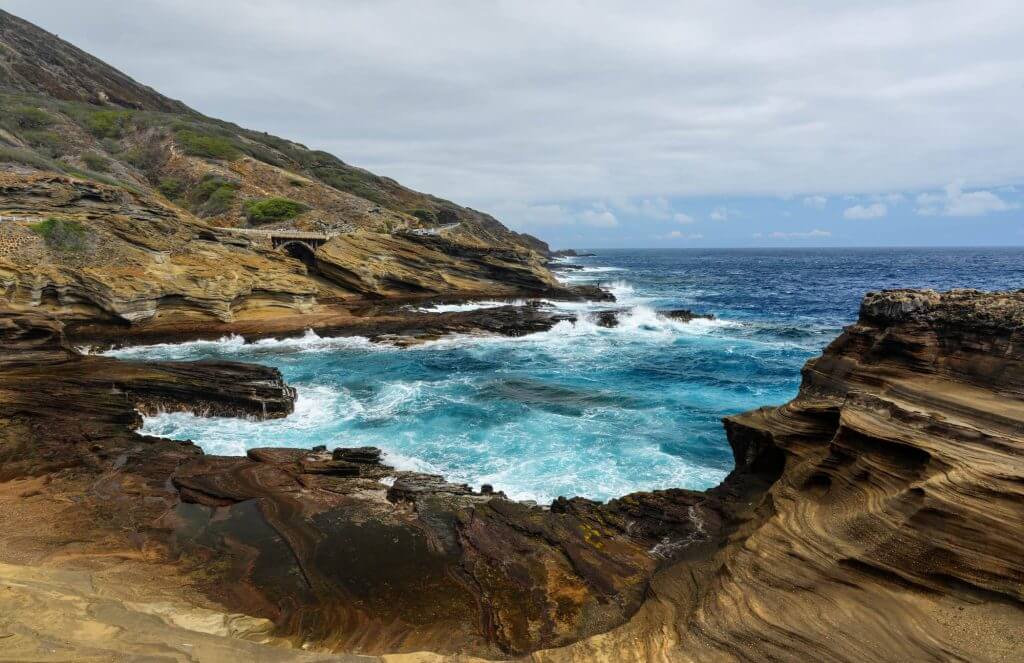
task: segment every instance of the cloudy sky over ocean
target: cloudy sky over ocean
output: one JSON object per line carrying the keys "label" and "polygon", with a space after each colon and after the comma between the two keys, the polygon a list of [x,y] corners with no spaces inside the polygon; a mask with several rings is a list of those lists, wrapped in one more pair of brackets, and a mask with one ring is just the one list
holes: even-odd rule
{"label": "cloudy sky over ocean", "polygon": [[328,0],[141,0],[137,2],[7,0],[3,8],[31,20],[163,92],[213,116],[301,141],[416,188],[491,212],[513,227],[537,234],[558,246],[794,246],[1024,244],[1024,4],[994,0],[947,2],[606,2]]}

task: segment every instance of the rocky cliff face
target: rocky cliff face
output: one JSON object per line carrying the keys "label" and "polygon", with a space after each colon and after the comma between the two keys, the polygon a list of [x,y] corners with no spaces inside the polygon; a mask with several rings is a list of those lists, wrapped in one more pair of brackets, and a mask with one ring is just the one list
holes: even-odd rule
{"label": "rocky cliff face", "polygon": [[[49,519],[70,494],[77,500],[74,538],[58,524],[42,533],[29,521],[6,520],[1,560],[32,559],[112,574],[111,556],[140,576],[146,568],[171,568],[177,581],[158,585],[172,605],[164,614],[185,615],[189,605],[255,620],[242,638],[370,654],[424,650],[502,658],[529,654],[534,661],[881,660],[1018,661],[1024,620],[1024,427],[1024,357],[1019,350],[1024,293],[895,291],[866,296],[860,319],[805,369],[800,395],[789,404],[730,417],[725,424],[737,467],[721,486],[705,493],[677,490],[631,494],[603,505],[578,498],[557,500],[547,508],[511,502],[489,488],[481,492],[434,477],[389,469],[374,449],[259,449],[242,458],[204,456],[194,446],[133,435],[134,407],[203,408],[227,414],[288,412],[288,392],[276,377],[237,365],[150,365],[78,356],[61,345],[59,325],[33,314],[4,313],[0,335],[7,349],[0,399],[4,483],[38,490],[27,500],[0,489],[0,514],[16,502]],[[40,615],[24,610],[17,624],[28,624]]]}
{"label": "rocky cliff face", "polygon": [[1024,543],[1024,459],[1021,332],[1024,293],[894,291],[867,295],[858,321],[805,368],[800,395],[791,403],[730,418],[726,424],[741,472],[744,466],[778,463],[780,476],[763,498],[771,514],[723,559],[722,572],[685,623],[680,644],[728,657],[800,660],[1013,660],[1021,655],[1019,635],[1024,615]]}
{"label": "rocky cliff face", "polygon": [[[554,280],[538,253],[521,247],[494,244],[467,236],[443,236],[355,231],[338,236],[303,261],[267,245],[211,228],[187,212],[147,194],[57,174],[17,174],[0,172],[0,206],[19,215],[34,215],[30,221],[0,221],[0,297],[14,304],[41,307],[70,322],[142,327],[158,325],[213,325],[254,318],[261,320],[324,313],[339,303],[400,297],[578,296]],[[313,324],[313,318],[292,320],[292,325],[300,330]]]}
{"label": "rocky cliff face", "polygon": [[[537,239],[511,231],[486,214],[413,190],[300,144],[205,116],[150,89],[61,39],[0,10],[0,218],[0,264],[0,298],[42,306],[65,318],[137,324],[159,320],[227,322],[246,315],[268,318],[280,313],[313,312],[318,302],[394,296],[491,296],[560,290],[541,259],[548,247]],[[218,230],[222,227],[310,232],[341,238],[323,251],[312,245],[303,256]],[[82,236],[68,246],[52,240],[38,225],[49,220],[75,224]]]}

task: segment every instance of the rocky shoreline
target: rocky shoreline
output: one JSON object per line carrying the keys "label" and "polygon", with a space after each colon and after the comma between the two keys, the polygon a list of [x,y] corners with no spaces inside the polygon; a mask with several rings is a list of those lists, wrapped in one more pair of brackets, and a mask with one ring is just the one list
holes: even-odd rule
{"label": "rocky shoreline", "polygon": [[[536,507],[442,479],[387,467],[373,449],[254,449],[245,457],[209,457],[192,444],[138,436],[139,409],[184,410],[227,416],[278,417],[289,413],[294,394],[273,369],[228,362],[131,362],[79,354],[68,345],[59,322],[37,311],[5,309],[0,317],[0,445],[4,491],[0,491],[0,579],[7,587],[0,634],[18,656],[53,643],[45,637],[55,583],[25,590],[24,575],[86,573],[123,612],[164,625],[136,643],[104,616],[88,615],[64,652],[144,653],[182,636],[211,638],[225,661],[254,646],[276,660],[309,660],[302,648],[374,656],[401,651],[549,661],[844,660],[1015,660],[1024,616],[1024,444],[1023,357],[1019,350],[1024,293],[897,291],[867,295],[858,321],[806,368],[799,396],[787,405],[730,417],[724,422],[737,467],[721,485],[709,491],[668,490],[631,494],[603,504],[575,497]],[[441,321],[428,329],[413,316],[403,330],[411,336],[464,330],[490,320],[495,333],[525,332],[554,322],[544,310],[523,328],[507,325],[529,313],[513,307],[431,316]],[[195,609],[220,626],[197,628]],[[89,640],[89,628],[108,635]]]}

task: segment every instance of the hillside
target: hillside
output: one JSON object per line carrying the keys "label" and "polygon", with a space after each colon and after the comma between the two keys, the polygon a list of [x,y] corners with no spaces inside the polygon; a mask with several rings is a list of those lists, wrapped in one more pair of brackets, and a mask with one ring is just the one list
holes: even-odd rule
{"label": "hillside", "polygon": [[[44,30],[6,12],[0,11],[0,111],[4,161],[158,193],[171,203],[216,224],[285,223],[301,228],[322,229],[351,226],[381,230],[462,223],[465,234],[488,242],[506,242],[546,252],[547,246],[534,238],[510,231],[489,215],[404,187],[395,181],[347,164],[334,156],[279,137],[204,116],[180,102],[164,96]],[[301,204],[271,218],[246,212],[245,204],[280,196]]]}
{"label": "hillside", "polygon": [[[304,145],[206,116],[143,85],[61,39],[13,15],[0,10],[0,215],[17,217],[0,222],[0,291],[12,302],[46,306],[65,318],[109,317],[134,323],[157,316],[214,316],[222,322],[247,309],[271,306],[307,312],[319,302],[371,298],[540,294],[560,287],[543,264],[549,247],[534,237],[513,232],[489,215],[408,188]],[[315,252],[287,252],[215,228],[304,231],[335,238]]]}

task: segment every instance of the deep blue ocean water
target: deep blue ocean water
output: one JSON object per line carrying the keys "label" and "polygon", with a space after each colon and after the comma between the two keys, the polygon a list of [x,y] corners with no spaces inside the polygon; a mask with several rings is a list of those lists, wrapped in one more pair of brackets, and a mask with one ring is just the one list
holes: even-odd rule
{"label": "deep blue ocean water", "polygon": [[[195,441],[209,453],[240,454],[256,446],[380,446],[395,467],[431,471],[477,486],[486,482],[516,498],[548,501],[561,494],[605,499],[637,490],[671,487],[706,488],[718,483],[733,466],[721,417],[763,405],[781,404],[796,395],[801,366],[855,319],[862,293],[881,288],[904,287],[1024,289],[1024,249],[812,249],[804,250],[601,250],[595,256],[570,260],[586,268],[563,276],[570,283],[603,283],[630,310],[616,329],[599,328],[589,316],[609,304],[558,304],[581,314],[581,321],[520,339],[455,337],[408,349],[371,344],[364,339],[322,339],[311,333],[303,338],[245,344],[239,339],[122,349],[111,355],[167,359],[226,358],[275,365],[299,392],[296,413],[285,419],[267,422],[170,414],[146,418],[145,433]],[[716,314],[718,320],[684,324],[659,316],[657,311],[675,308]]]}

